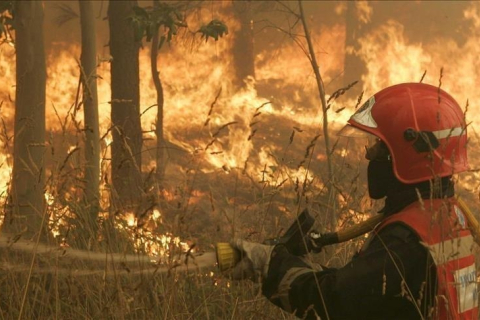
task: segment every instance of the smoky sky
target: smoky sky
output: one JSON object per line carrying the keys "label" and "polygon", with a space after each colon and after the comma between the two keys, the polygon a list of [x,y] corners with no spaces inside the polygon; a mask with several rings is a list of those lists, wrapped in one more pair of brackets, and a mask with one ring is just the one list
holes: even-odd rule
{"label": "smoky sky", "polygon": [[[405,34],[412,42],[427,42],[435,38],[442,37],[454,39],[460,46],[469,35],[469,24],[464,17],[464,12],[472,2],[465,1],[375,1],[367,3],[371,10],[371,14],[368,22],[359,22],[357,27],[359,36],[372,30],[391,19],[397,21],[403,25]],[[272,5],[272,1],[254,1],[255,9],[252,17],[255,34],[255,46],[257,51],[265,50],[286,41],[284,35],[267,26],[272,25],[288,28],[288,23],[284,9],[277,5]],[[45,39],[48,48],[54,42],[78,43],[80,39],[79,19],[72,20],[59,27],[55,23],[61,13],[59,7],[68,5],[78,14],[78,3],[74,1],[45,1]],[[313,29],[318,28],[323,25],[346,24],[346,10],[341,8],[347,6],[348,2],[328,1],[304,1],[305,12]],[[108,1],[95,1],[94,5],[97,19],[97,33],[99,46],[108,46],[108,26],[107,15]],[[211,16],[215,17],[221,10],[221,2],[213,1],[210,5],[207,0],[204,6],[212,11]],[[286,5],[296,10],[296,1],[286,1]],[[140,1],[139,6],[151,6],[151,1]]]}

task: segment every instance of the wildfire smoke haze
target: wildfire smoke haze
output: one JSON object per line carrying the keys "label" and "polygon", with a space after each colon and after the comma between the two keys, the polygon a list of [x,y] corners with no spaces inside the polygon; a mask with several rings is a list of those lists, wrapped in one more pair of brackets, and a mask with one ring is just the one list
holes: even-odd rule
{"label": "wildfire smoke haze", "polygon": [[[479,113],[480,59],[480,2],[364,2],[305,2],[305,9],[328,98],[337,90],[357,80],[353,89],[332,102],[327,113],[331,132],[332,155],[338,191],[335,199],[328,199],[326,154],[322,132],[322,112],[313,70],[305,53],[307,49],[301,26],[286,8],[297,11],[297,2],[286,2],[282,5],[269,1],[251,1],[251,19],[254,74],[245,79],[236,79],[236,56],[246,54],[236,41],[242,27],[241,20],[234,12],[235,1],[211,1],[187,13],[187,28],[181,29],[170,44],[163,44],[157,59],[164,92],[164,133],[167,155],[164,190],[153,195],[155,204],[144,217],[137,217],[131,212],[117,212],[110,189],[111,101],[108,23],[105,19],[108,2],[96,2],[98,57],[98,100],[101,143],[101,204],[103,215],[114,214],[119,218],[118,229],[132,237],[135,249],[157,255],[166,255],[173,245],[187,251],[194,242],[204,251],[214,242],[237,236],[252,235],[257,240],[277,234],[294,218],[301,207],[310,206],[320,222],[326,222],[322,213],[336,203],[340,220],[339,227],[366,218],[361,212],[374,213],[376,208],[367,197],[362,150],[364,142],[339,138],[333,134],[344,125],[358,104],[358,97],[363,91],[363,102],[380,89],[397,83],[422,81],[445,89],[462,105],[468,105],[466,112],[469,134],[470,165],[475,169],[479,167],[477,127],[480,123]],[[56,235],[66,237],[68,220],[75,218],[75,203],[82,194],[82,155],[76,148],[83,148],[83,113],[78,103],[80,44],[78,19],[67,22],[60,28],[52,23],[59,12],[56,6],[67,3],[77,12],[76,2],[45,1],[45,32],[47,56],[46,124],[48,135],[46,156],[48,204],[53,213],[51,225]],[[5,44],[0,46],[0,115],[3,124],[0,128],[0,195],[5,201],[11,177],[13,122],[15,106],[15,49]],[[150,67],[150,42],[144,42],[140,52],[140,107],[143,142],[141,169],[145,178],[155,167],[157,100]],[[213,18],[223,20],[230,32],[217,41],[202,39],[195,31]],[[459,178],[460,191],[470,198],[479,193],[478,172],[473,171]],[[151,2],[139,1],[141,7],[151,6]]]}

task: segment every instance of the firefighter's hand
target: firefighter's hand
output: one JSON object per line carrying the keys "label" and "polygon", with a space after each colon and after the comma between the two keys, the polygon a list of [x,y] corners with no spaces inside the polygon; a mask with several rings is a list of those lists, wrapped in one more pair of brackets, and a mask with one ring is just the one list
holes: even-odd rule
{"label": "firefighter's hand", "polygon": [[256,282],[260,281],[267,276],[271,254],[275,246],[273,246],[250,242],[242,239],[236,239],[232,242],[232,246],[242,252],[243,256],[241,260],[233,269],[230,275],[232,279],[238,280],[249,279]]}

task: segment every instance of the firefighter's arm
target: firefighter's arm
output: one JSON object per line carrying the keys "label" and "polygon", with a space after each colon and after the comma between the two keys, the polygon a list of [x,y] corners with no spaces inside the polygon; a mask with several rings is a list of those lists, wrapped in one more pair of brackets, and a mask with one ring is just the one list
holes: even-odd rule
{"label": "firefighter's arm", "polygon": [[[410,304],[409,299],[401,297],[409,283],[412,274],[419,277],[425,277],[424,271],[427,260],[427,251],[418,243],[418,239],[410,231],[400,226],[394,226],[394,230],[385,228],[381,235],[382,241],[377,240],[372,242],[368,249],[345,266],[339,269],[316,270],[311,267],[302,259],[289,253],[281,247],[277,247],[272,254],[267,278],[263,282],[263,293],[272,302],[283,309],[294,314],[300,318],[315,319],[316,315],[323,319],[361,319],[361,313],[368,315],[390,311],[381,309],[389,305],[395,305]],[[415,301],[418,288],[411,287],[412,291],[417,291],[411,300]],[[377,310],[368,310],[374,305]]]}
{"label": "firefighter's arm", "polygon": [[228,271],[225,275],[235,280],[249,279],[253,281],[257,282],[266,277],[269,267],[270,260],[274,246],[266,245],[252,242],[241,239],[235,239],[231,244],[231,246],[240,252],[241,260],[236,264],[234,268]]}

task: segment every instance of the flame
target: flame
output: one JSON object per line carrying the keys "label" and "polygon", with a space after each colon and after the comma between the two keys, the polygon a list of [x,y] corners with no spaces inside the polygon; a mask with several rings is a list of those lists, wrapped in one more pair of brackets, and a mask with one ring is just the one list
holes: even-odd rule
{"label": "flame", "polygon": [[161,219],[162,215],[160,211],[158,209],[154,209],[152,213],[152,219],[155,221],[159,221],[161,224]]}
{"label": "flame", "polygon": [[[443,67],[442,88],[451,94],[461,104],[466,103],[467,99],[471,101],[478,101],[480,94],[475,88],[479,81],[477,76],[480,66],[477,55],[478,45],[480,38],[480,18],[477,13],[480,7],[479,3],[472,3],[471,7],[464,12],[464,17],[472,23],[471,30],[473,35],[469,38],[463,46],[459,46],[453,39],[443,38],[437,38],[428,43],[413,43],[407,38],[403,25],[393,20],[389,20],[382,26],[359,40],[360,48],[357,54],[366,64],[368,72],[362,76],[365,92],[372,94],[388,86],[402,82],[418,82],[421,78],[423,73],[427,71],[424,82],[438,85],[440,78],[440,71]],[[475,114],[466,114],[471,121],[478,122],[480,118]]]}
{"label": "flame", "polygon": [[368,73],[362,76],[362,80],[366,89],[372,94],[390,85],[401,82],[410,82],[419,81],[425,69],[427,69],[433,58],[424,52],[421,44],[409,44],[404,35],[404,29],[401,24],[393,20],[389,20],[386,24],[376,30],[360,40],[360,49],[358,53],[365,62]]}
{"label": "flame", "polygon": [[356,1],[355,4],[358,14],[358,19],[361,23],[366,24],[370,22],[373,11],[373,8],[369,5],[368,1]]}
{"label": "flame", "polygon": [[136,226],[137,222],[137,220],[134,213],[128,212],[126,213],[125,214],[125,219],[126,221],[128,226],[131,227]]}

